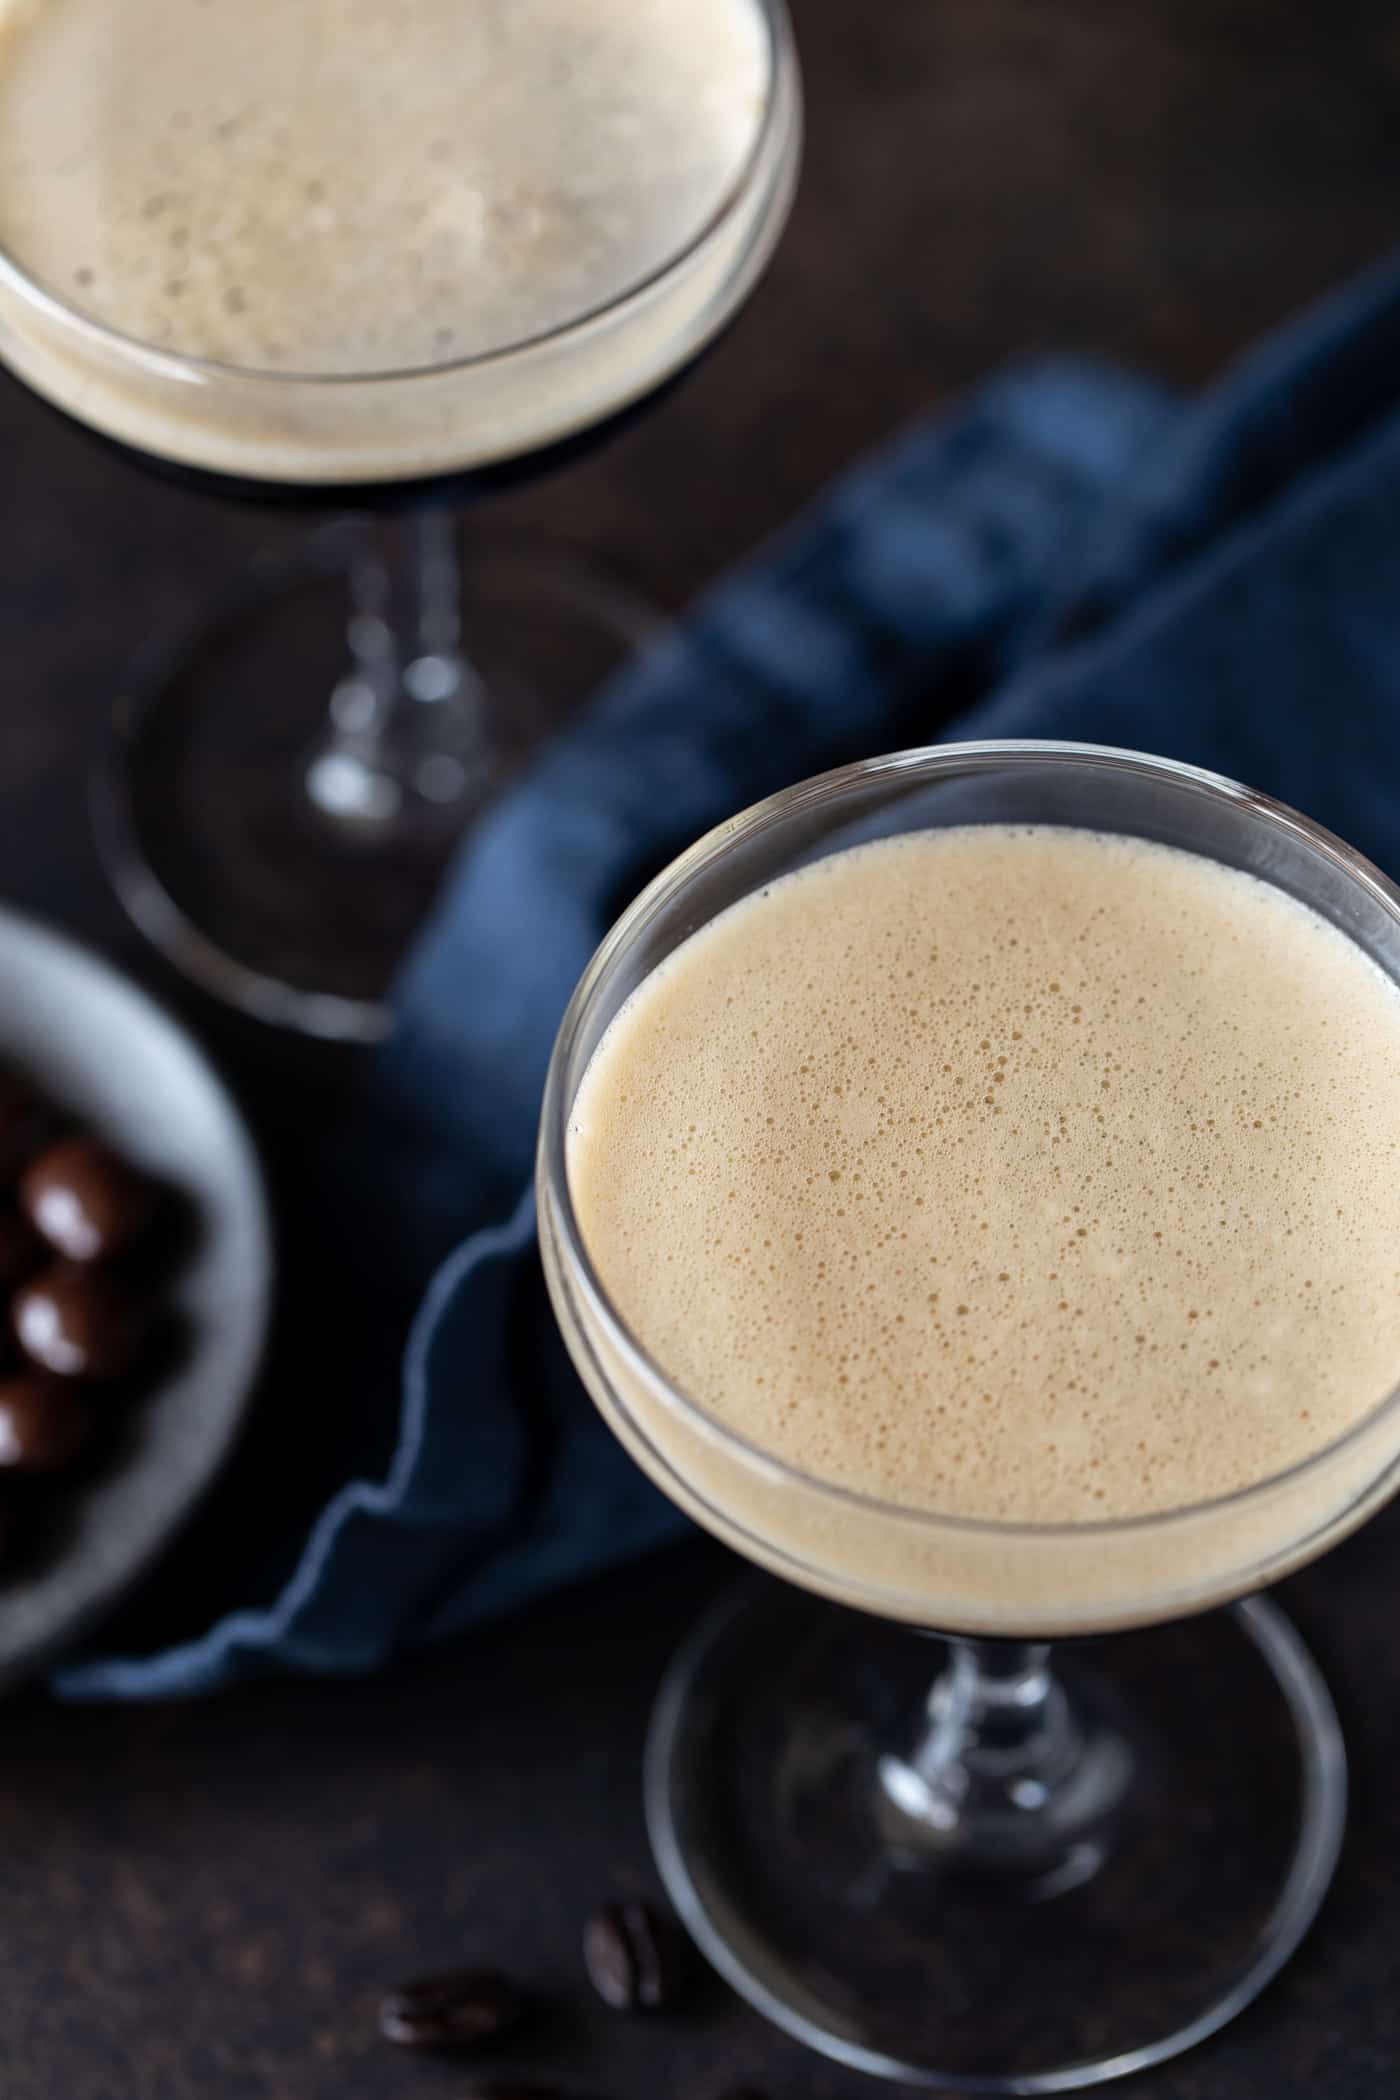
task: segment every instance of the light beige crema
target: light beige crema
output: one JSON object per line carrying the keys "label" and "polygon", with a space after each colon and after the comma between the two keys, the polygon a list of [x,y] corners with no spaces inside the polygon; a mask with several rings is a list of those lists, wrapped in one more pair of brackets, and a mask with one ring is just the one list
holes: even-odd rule
{"label": "light beige crema", "polygon": [[[356,375],[422,370],[520,344],[616,301],[686,251],[727,200],[756,146],[770,87],[771,39],[756,0],[292,0],[0,0],[0,249],[73,308],[145,344],[254,372]],[[109,376],[96,356],[88,359],[86,412],[104,427],[135,412],[97,389]],[[11,358],[42,390],[66,394],[52,343],[33,370],[30,333]],[[145,424],[115,433],[180,456],[149,405]],[[531,375],[546,419],[561,376],[549,366]],[[618,339],[616,359],[646,365],[648,344]],[[267,397],[268,441],[287,407]],[[227,421],[231,403],[210,396],[204,414]],[[345,395],[342,417],[369,412]]]}
{"label": "light beige crema", "polygon": [[[976,827],[868,844],[791,875],[707,925],[647,979],[611,1025],[578,1090],[567,1143],[570,1188],[584,1240],[611,1298],[652,1356],[717,1421],[816,1479],[914,1510],[959,1518],[1077,1525],[1173,1510],[1228,1494],[1292,1466],[1358,1422],[1400,1381],[1400,992],[1368,957],[1315,914],[1265,883],[1171,848],[1082,831]],[[839,1514],[742,1475],[718,1447],[634,1393],[633,1423],[700,1500],[841,1593],[899,1592],[911,1615],[922,1591],[946,1624],[1148,1616],[1166,1597],[1237,1586],[1333,1519],[1370,1476],[1345,1468],[1213,1526],[1145,1532],[1130,1553],[972,1554],[893,1521],[844,1536]]]}

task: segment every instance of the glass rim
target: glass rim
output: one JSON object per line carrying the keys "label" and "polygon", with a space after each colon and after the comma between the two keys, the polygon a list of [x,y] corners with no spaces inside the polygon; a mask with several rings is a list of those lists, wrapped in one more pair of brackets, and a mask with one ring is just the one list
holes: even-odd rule
{"label": "glass rim", "polygon": [[557,325],[485,350],[427,365],[387,367],[353,372],[322,372],[235,363],[165,348],[87,314],[29,269],[0,240],[0,285],[60,324],[143,369],[180,382],[241,383],[271,391],[280,386],[292,391],[333,388],[407,386],[505,366],[548,348],[587,337],[604,324],[640,305],[697,259],[742,208],[773,141],[779,115],[798,77],[797,52],[785,0],[751,0],[767,29],[769,66],[762,116],[751,146],[715,206],[688,240],[654,268],[595,305]]}
{"label": "glass rim", "polygon": [[1005,739],[924,745],[827,770],[769,796],[712,827],[649,882],[605,934],[572,994],[553,1045],[542,1098],[537,1175],[568,1273],[566,1287],[578,1290],[621,1362],[690,1427],[782,1485],[907,1525],[996,1539],[1038,1540],[1132,1536],[1243,1508],[1308,1477],[1348,1451],[1400,1413],[1400,1381],[1330,1441],[1283,1468],[1213,1497],[1124,1517],[1045,1521],[973,1517],[888,1500],[813,1474],[753,1442],[676,1384],[630,1328],[604,1287],[583,1240],[567,1180],[566,1137],[572,1098],[565,1099],[565,1072],[581,1027],[615,963],[667,903],[737,844],[776,827],[797,811],[838,802],[849,789],[887,774],[931,781],[941,774],[992,772],[1012,765],[1049,766],[1070,761],[1101,770],[1157,777],[1250,812],[1316,850],[1382,905],[1400,927],[1400,887],[1344,840],[1283,802],[1208,769],[1119,747],[1055,739]]}

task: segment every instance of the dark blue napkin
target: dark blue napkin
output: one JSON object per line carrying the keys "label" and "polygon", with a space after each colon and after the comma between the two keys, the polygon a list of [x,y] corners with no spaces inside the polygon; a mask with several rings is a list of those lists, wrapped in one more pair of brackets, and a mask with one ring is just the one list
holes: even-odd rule
{"label": "dark blue napkin", "polygon": [[[671,853],[738,807],[829,764],[936,737],[1058,736],[1153,750],[1223,770],[1294,802],[1400,874],[1400,257],[1274,339],[1190,403],[1116,370],[1067,360],[1012,370],[842,481],[795,530],[703,603],[678,637],[613,684],[475,835],[400,985],[400,1029],[376,1068],[358,1128],[346,1132],[355,1178],[321,1199],[360,1218],[365,1291],[423,1290],[404,1360],[397,1445],[386,1475],[345,1482],[249,1584],[249,1603],[195,1638],[146,1657],[77,1662],[57,1682],[70,1697],[137,1697],[200,1692],[263,1668],[353,1672],[658,1544],[682,1526],[604,1430],[564,1360],[539,1282],[528,1187],[540,1089],[555,1028],[574,982],[615,913]],[[393,1378],[368,1393],[395,1407]]]}

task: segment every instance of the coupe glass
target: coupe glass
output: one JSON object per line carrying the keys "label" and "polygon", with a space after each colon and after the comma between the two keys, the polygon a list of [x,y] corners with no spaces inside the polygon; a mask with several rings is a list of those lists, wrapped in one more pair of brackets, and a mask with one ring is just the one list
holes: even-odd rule
{"label": "coupe glass", "polygon": [[707,223],[657,270],[605,304],[534,338],[430,368],[332,375],[249,369],[169,352],[92,321],[0,249],[0,361],[44,399],[149,469],[251,502],[310,502],[352,515],[289,560],[263,564],[219,613],[153,645],[117,694],[114,750],[100,782],[100,833],[120,895],[147,935],[204,987],[263,1019],[327,1037],[372,1041],[390,1025],[384,991],[460,835],[525,746],[661,626],[649,608],[569,555],[489,541],[463,565],[451,505],[548,468],[600,440],[678,378],[739,312],[773,251],[791,206],[800,155],[802,92],[784,0],[755,0],[770,46],[767,96],[750,153]]}
{"label": "coupe glass", "polygon": [[1051,2092],[1110,2079],[1172,2056],[1222,2026],[1255,1996],[1297,1945],[1328,1886],[1344,1826],[1346,1758],[1329,1695],[1306,1649],[1275,1603],[1250,1595],[1325,1550],[1377,1508],[1400,1480],[1400,1392],[1369,1408],[1346,1434],[1293,1468],[1211,1501],[1120,1521],[1048,1524],[970,1521],[880,1502],[812,1477],[754,1447],[674,1386],[616,1311],[585,1250],[566,1179],[566,1133],[577,1088],[604,1030],[637,984],[700,925],[786,872],[867,839],[960,823],[1066,825],[1157,840],[1254,873],[1320,912],[1400,982],[1400,893],[1348,847],[1285,807],[1230,781],[1179,764],[1098,747],[1030,742],[944,746],[861,763],[792,788],[711,832],[646,889],[603,942],[565,1014],[545,1088],[538,1170],[540,1232],[548,1286],[571,1356],[620,1441],[681,1509],[783,1582],[751,1581],[696,1629],[664,1682],[646,1753],[646,1809],[658,1865],[675,1904],[712,1963],[764,2014],[827,2055],[873,2074],[963,2092]]}

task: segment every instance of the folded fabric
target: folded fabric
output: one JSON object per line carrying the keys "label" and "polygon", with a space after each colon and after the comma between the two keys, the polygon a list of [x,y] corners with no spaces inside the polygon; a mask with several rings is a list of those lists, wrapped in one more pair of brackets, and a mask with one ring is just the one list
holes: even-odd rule
{"label": "folded fabric", "polygon": [[539,1096],[552,1038],[572,986],[611,919],[650,874],[697,834],[750,801],[823,766],[936,737],[1053,736],[1149,749],[1217,768],[1295,802],[1400,874],[1400,257],[1263,346],[1202,397],[1185,404],[1133,376],[1071,360],[1015,369],[851,475],[779,544],[713,593],[676,637],[620,676],[472,837],[399,987],[399,1029],[374,1069],[341,1165],[310,1193],[325,1219],[351,1217],[345,1287],[378,1296],[390,1345],[395,1308],[423,1286],[398,1385],[369,1354],[353,1414],[363,1425],[398,1409],[397,1444],[387,1471],[367,1476],[347,1448],[340,1486],[242,1571],[244,1605],[157,1652],[71,1662],[56,1681],[67,1697],[147,1697],[204,1691],[262,1668],[353,1672],[656,1545],[682,1526],[603,1428],[565,1361],[539,1281],[528,1188]]}

